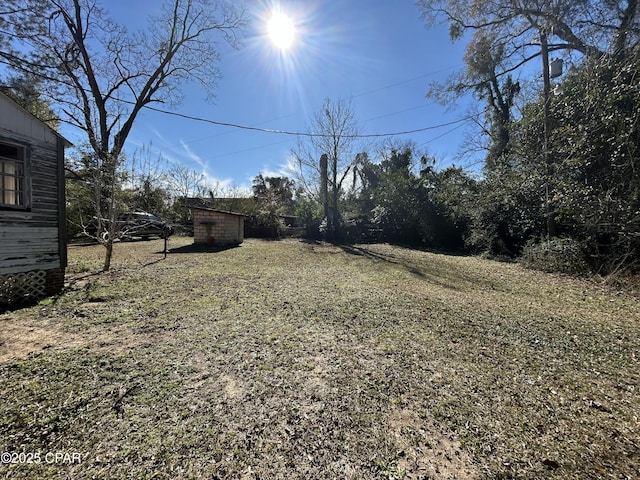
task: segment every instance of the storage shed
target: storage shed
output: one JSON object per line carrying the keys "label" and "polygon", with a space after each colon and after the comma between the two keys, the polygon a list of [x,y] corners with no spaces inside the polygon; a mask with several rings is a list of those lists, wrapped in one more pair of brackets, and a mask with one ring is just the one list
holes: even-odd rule
{"label": "storage shed", "polygon": [[191,207],[194,226],[194,243],[199,244],[206,244],[224,246],[241,244],[244,239],[244,221],[246,216],[242,214],[203,207]]}
{"label": "storage shed", "polygon": [[49,295],[62,289],[67,261],[64,162],[64,148],[72,145],[55,131],[0,92],[0,308]]}

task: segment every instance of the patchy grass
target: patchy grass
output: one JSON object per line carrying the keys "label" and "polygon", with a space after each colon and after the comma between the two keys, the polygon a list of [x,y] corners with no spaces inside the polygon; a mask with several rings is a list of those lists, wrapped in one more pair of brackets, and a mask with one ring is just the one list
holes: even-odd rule
{"label": "patchy grass", "polygon": [[0,316],[0,451],[39,454],[40,462],[0,464],[0,473],[9,478],[156,478],[323,479],[636,478],[640,459],[640,364],[640,307],[635,297],[584,281],[541,273],[470,257],[450,257],[385,245],[343,247],[292,241],[246,241],[241,247],[215,252],[189,249],[190,239],[170,239],[174,252],[163,260],[161,241],[116,244],[113,271],[98,275],[103,252],[99,246],[70,247],[69,287],[57,300]]}

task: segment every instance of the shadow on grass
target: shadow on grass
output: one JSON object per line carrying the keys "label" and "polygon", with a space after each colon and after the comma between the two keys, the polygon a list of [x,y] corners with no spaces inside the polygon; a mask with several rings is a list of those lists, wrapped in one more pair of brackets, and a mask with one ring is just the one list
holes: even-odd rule
{"label": "shadow on grass", "polygon": [[83,275],[79,274],[73,276],[67,280],[62,292],[64,292],[76,289],[77,284],[81,284],[83,289],[87,287],[85,286],[89,283],[89,279],[96,277],[98,277],[105,272],[102,269],[97,271],[87,273]]}
{"label": "shadow on grass", "polygon": [[247,240],[256,240],[268,242],[279,242],[287,238],[289,238],[284,236],[272,237],[264,237],[252,236],[248,236],[244,238]]}
{"label": "shadow on grass", "polygon": [[[493,285],[488,285],[486,277],[475,274],[470,271],[453,268],[441,262],[437,261],[426,263],[412,260],[408,258],[403,258],[403,254],[393,255],[388,255],[374,251],[362,246],[350,245],[343,244],[338,246],[346,253],[367,258],[373,261],[380,261],[397,266],[424,281],[450,290],[459,291],[466,291],[470,288],[481,286],[487,288],[496,289]],[[439,253],[408,247],[400,247],[409,249],[413,251],[434,253],[437,255],[442,255],[451,256],[451,254]]]}
{"label": "shadow on grass", "polygon": [[[179,254],[202,253],[216,253],[240,247],[240,244],[224,245],[218,245],[198,244],[194,243],[194,244],[185,245],[179,247],[169,248],[167,254]],[[164,250],[157,252],[159,254],[164,254]]]}
{"label": "shadow on grass", "polygon": [[59,292],[42,295],[31,295],[10,303],[0,303],[0,314],[7,313],[36,306],[42,302],[53,304],[57,304],[63,297],[66,294],[73,291],[83,289],[88,290],[91,284],[91,279],[99,277],[104,272],[98,271],[82,275],[66,276],[63,288]]}
{"label": "shadow on grass", "polygon": [[227,250],[236,248],[240,246],[238,244],[221,246],[217,245],[199,244],[191,244],[178,247],[170,248],[165,251],[164,249],[154,253],[158,255],[162,255],[162,257],[142,265],[146,267],[157,264],[165,260],[169,254],[173,255],[178,254],[210,253],[219,253]]}
{"label": "shadow on grass", "polygon": [[397,259],[393,256],[385,255],[372,251],[362,247],[351,245],[341,244],[343,245],[337,245],[345,252],[352,255],[360,256],[374,260],[381,261],[400,266],[404,268],[409,272],[421,278],[426,278],[425,273],[414,265]]}
{"label": "shadow on grass", "polygon": [[315,239],[305,238],[303,237],[298,240],[302,243],[303,243],[311,245],[319,245],[323,244],[319,240]]}
{"label": "shadow on grass", "polygon": [[[368,259],[373,262],[383,262],[387,264],[396,266],[423,281],[454,291],[467,291],[471,288],[483,288],[495,290],[496,288],[493,281],[488,280],[486,275],[474,273],[470,270],[453,267],[451,263],[439,257],[464,257],[469,256],[458,253],[421,248],[409,245],[402,245],[394,244],[394,253],[384,253],[372,248],[367,248],[367,244],[331,243],[306,239],[300,239],[300,241],[312,247],[326,245],[332,245],[339,248],[343,253]],[[436,255],[429,261],[424,258],[411,258],[416,251]],[[329,252],[336,253],[340,251],[333,249]],[[321,251],[326,254],[326,249]]]}

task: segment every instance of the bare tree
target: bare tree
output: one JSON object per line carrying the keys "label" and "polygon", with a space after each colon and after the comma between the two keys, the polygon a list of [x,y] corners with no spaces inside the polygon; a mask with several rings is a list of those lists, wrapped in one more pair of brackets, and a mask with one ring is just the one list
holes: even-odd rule
{"label": "bare tree", "polygon": [[150,142],[147,144],[142,145],[140,149],[136,149],[127,163],[128,181],[132,188],[136,189],[140,188],[143,183],[147,182],[151,184],[157,185],[166,183],[167,171],[166,173],[167,162],[161,152],[156,155],[152,153],[153,144]]}
{"label": "bare tree", "polygon": [[182,164],[174,164],[169,169],[166,176],[168,187],[174,199],[194,197],[201,197],[205,195],[206,191],[206,179],[204,175]]}
{"label": "bare tree", "polygon": [[297,147],[292,153],[298,166],[297,179],[308,195],[320,202],[323,206],[325,214],[327,239],[333,241],[337,239],[341,223],[339,204],[340,197],[343,192],[343,184],[352,168],[357,153],[358,130],[351,104],[344,100],[333,101],[326,98],[321,110],[315,114],[308,128],[311,135],[299,138]]}
{"label": "bare tree", "polygon": [[171,201],[167,186],[167,162],[161,153],[152,154],[152,141],[133,152],[127,160],[126,169],[127,173],[126,184],[130,194],[130,207],[163,216],[167,214]]}
{"label": "bare tree", "polygon": [[195,197],[201,198],[205,196],[207,189],[206,178],[203,173],[200,173],[182,164],[173,164],[168,170],[166,176],[166,181],[168,192],[172,199],[172,206],[174,218],[183,223],[187,222],[191,220],[190,211],[188,207],[188,199]]}
{"label": "bare tree", "polygon": [[[236,36],[244,23],[244,14],[227,2],[207,0],[173,0],[166,3],[158,16],[150,17],[148,30],[131,34],[122,26],[113,21],[95,0],[23,0],[22,7],[7,17],[7,34],[14,48],[0,55],[3,62],[18,70],[35,74],[49,82],[49,93],[62,108],[63,119],[84,132],[99,166],[106,171],[105,179],[114,178],[121,164],[123,148],[140,111],[150,104],[165,102],[175,104],[181,100],[181,87],[191,80],[199,83],[210,98],[221,75],[216,62],[220,56],[215,42],[220,36],[234,47],[237,42]],[[106,248],[103,270],[109,270],[113,249],[113,235],[107,235],[104,244]],[[107,207],[107,227],[115,229],[116,201],[109,201]],[[114,196],[115,188],[105,185]]]}

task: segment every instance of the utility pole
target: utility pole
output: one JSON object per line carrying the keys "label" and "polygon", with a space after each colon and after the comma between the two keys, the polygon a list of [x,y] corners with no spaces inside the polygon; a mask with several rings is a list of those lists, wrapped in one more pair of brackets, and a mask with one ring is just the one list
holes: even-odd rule
{"label": "utility pole", "polygon": [[552,159],[549,150],[550,135],[551,131],[550,100],[551,87],[550,76],[548,47],[547,34],[546,30],[543,28],[540,33],[540,37],[543,74],[543,113],[544,117],[543,121],[544,133],[543,150],[545,165],[545,196],[546,212],[547,234],[547,241],[556,236],[556,225],[551,203],[551,199],[553,192],[551,184],[553,171]]}

